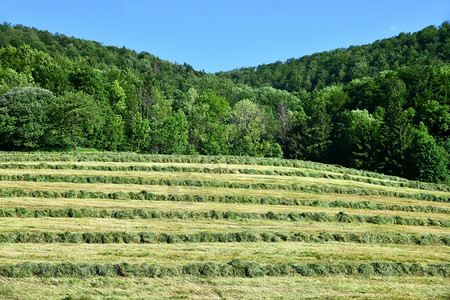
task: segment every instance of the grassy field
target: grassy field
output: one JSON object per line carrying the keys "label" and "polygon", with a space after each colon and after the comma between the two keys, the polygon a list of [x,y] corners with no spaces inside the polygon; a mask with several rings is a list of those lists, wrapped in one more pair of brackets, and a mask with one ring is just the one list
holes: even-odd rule
{"label": "grassy field", "polygon": [[317,163],[262,158],[144,155],[129,153],[25,153],[1,152],[0,157],[0,299],[98,299],[187,298],[238,299],[359,298],[442,299],[450,297],[450,186],[409,181],[401,178]]}

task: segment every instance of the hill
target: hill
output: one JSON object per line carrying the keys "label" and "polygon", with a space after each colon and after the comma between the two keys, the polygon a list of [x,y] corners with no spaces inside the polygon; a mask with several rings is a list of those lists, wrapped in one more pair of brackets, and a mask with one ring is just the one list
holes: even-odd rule
{"label": "hill", "polygon": [[172,298],[181,297],[204,298],[292,298],[311,297],[442,298],[448,297],[450,226],[449,186],[410,181],[402,178],[330,165],[294,160],[224,156],[180,156],[101,152],[47,152],[33,153],[1,152],[0,157],[0,294],[6,298],[59,298],[77,299],[89,297],[136,298]]}
{"label": "hill", "polygon": [[310,92],[316,89],[321,89],[327,86],[348,83],[357,78],[372,77],[383,71],[390,70],[398,70],[404,67],[422,65],[437,65],[450,60],[449,43],[449,25],[446,21],[440,28],[429,26],[415,33],[402,33],[394,37],[376,41],[372,44],[351,46],[345,49],[337,49],[332,51],[317,53],[299,58],[292,58],[283,63],[279,61],[275,63],[253,67],[239,69],[228,72],[218,72],[218,76],[231,79],[237,83],[242,83],[257,87],[267,85],[275,88],[292,92],[298,92],[304,90]]}
{"label": "hill", "polygon": [[430,182],[448,182],[449,133],[450,119],[448,99],[450,94],[449,41],[449,23],[445,22],[438,28],[432,26],[411,34],[404,34],[367,45],[315,54],[297,59],[224,73],[209,74],[195,70],[187,64],[174,64],[160,59],[148,53],[114,47],[23,26],[0,25],[0,150],[63,150],[80,146],[102,150],[168,154],[243,155],[301,159],[335,164]]}

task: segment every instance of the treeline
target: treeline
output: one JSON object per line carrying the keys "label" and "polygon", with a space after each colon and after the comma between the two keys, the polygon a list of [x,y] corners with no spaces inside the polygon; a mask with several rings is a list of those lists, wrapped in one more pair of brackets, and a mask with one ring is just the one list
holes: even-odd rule
{"label": "treeline", "polygon": [[404,34],[369,45],[321,53],[286,62],[214,75],[196,71],[190,66],[169,63],[147,53],[113,47],[22,26],[0,25],[0,150],[68,149],[80,146],[102,150],[173,154],[242,155],[292,158],[337,164],[430,182],[446,182],[448,178],[449,129],[450,119],[448,99],[450,94],[450,26],[446,21],[438,29],[432,26],[413,34]]}

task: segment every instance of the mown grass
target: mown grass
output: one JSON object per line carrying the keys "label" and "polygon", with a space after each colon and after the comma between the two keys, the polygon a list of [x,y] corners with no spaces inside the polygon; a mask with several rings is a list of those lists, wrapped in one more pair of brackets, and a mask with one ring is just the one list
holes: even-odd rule
{"label": "mown grass", "polygon": [[270,211],[266,213],[225,211],[210,210],[206,211],[168,210],[169,211],[141,209],[110,210],[98,209],[85,209],[87,208],[76,209],[71,207],[64,209],[46,209],[30,210],[24,207],[17,207],[13,209],[0,209],[0,218],[40,218],[44,217],[57,218],[103,218],[126,219],[157,219],[210,220],[274,220],[290,222],[307,222],[311,221],[318,222],[364,223],[401,225],[428,226],[450,227],[450,221],[442,219],[424,218],[414,218],[402,217],[398,215],[392,216],[387,216],[375,215],[375,216],[348,214],[341,211],[336,214],[332,214],[321,211],[277,213]]}
{"label": "mown grass", "polygon": [[22,244],[2,244],[0,251],[0,260],[4,264],[17,264],[30,261],[38,263],[60,263],[68,261],[74,263],[104,264],[125,262],[135,264],[155,264],[164,266],[179,265],[184,265],[188,263],[203,263],[211,261],[222,263],[226,263],[235,259],[265,264],[302,263],[318,263],[322,264],[341,263],[395,262],[433,264],[442,264],[449,263],[450,247],[444,246],[393,245],[395,244],[380,245],[345,243],[324,243],[314,244],[299,242],[269,243],[254,242],[256,243],[193,243],[185,244],[181,243],[173,244],[27,244],[25,248]]}
{"label": "mown grass", "polygon": [[[450,187],[416,182],[396,177],[311,162],[242,157],[141,155],[130,153],[0,153],[0,298],[16,299],[177,298],[239,298],[258,299],[289,298],[449,298],[450,251],[449,218]],[[322,222],[311,221],[305,216],[318,216]],[[373,223],[360,222],[373,217]],[[401,225],[411,219],[414,225]]]}
{"label": "mown grass", "polygon": [[[154,194],[171,195],[193,195],[216,196],[261,197],[273,197],[295,199],[316,200],[332,202],[337,200],[346,201],[362,202],[366,201],[388,205],[431,205],[430,201],[424,201],[415,199],[394,197],[390,196],[370,195],[340,194],[331,192],[318,194],[302,191],[278,190],[253,189],[235,188],[231,189],[227,188],[200,187],[192,186],[166,186],[154,185],[148,186],[136,184],[89,183],[49,182],[9,181],[0,181],[0,189],[13,192],[17,190],[27,191],[29,194],[19,193],[22,196],[29,196],[35,192],[44,193],[48,193],[50,197],[66,197],[62,195],[53,196],[52,193],[82,194],[82,192],[97,192],[103,195],[102,198],[110,198],[127,199],[123,193],[138,193],[145,192]],[[432,205],[443,208],[449,209],[447,202],[432,201]],[[86,196],[77,195],[76,198],[82,198]]]}
{"label": "mown grass", "polygon": [[146,231],[140,232],[120,232],[116,231],[102,232],[48,232],[42,231],[40,232],[6,232],[0,233],[0,243],[33,243],[42,244],[63,243],[80,244],[84,243],[91,244],[165,244],[188,243],[236,243],[261,242],[268,243],[291,242],[316,243],[332,242],[345,243],[368,244],[385,244],[408,245],[433,246],[441,245],[450,246],[450,235],[387,233],[360,232],[344,233],[339,233],[321,232],[317,233],[295,232],[254,232],[250,231],[236,232],[210,232],[178,233],[155,233]]}
{"label": "mown grass", "polygon": [[184,163],[208,165],[212,166],[219,164],[236,165],[234,164],[277,167],[281,166],[285,167],[304,168],[323,171],[340,173],[380,179],[387,179],[400,182],[408,182],[413,183],[419,186],[433,186],[433,184],[422,183],[418,182],[411,182],[402,178],[377,173],[346,168],[339,166],[313,162],[270,158],[243,157],[229,156],[216,156],[160,155],[145,155],[133,153],[109,153],[105,152],[91,153],[52,153],[48,152],[32,153],[1,152],[0,157],[1,161],[10,162],[37,161],[41,162],[52,161],[77,162],[141,162],[152,163]]}
{"label": "mown grass", "polygon": [[227,278],[206,278],[191,276],[184,277],[160,278],[132,278],[110,277],[75,278],[0,278],[0,297],[8,299],[141,299],[289,299],[327,299],[347,299],[351,298],[382,299],[441,299],[449,298],[450,293],[448,289],[449,279],[440,277],[433,277],[393,276],[389,277],[373,276],[365,277],[343,276],[336,281],[336,277],[307,277],[295,276],[289,277]]}
{"label": "mown grass", "polygon": [[348,213],[369,216],[381,215],[382,216],[398,216],[410,218],[430,218],[444,220],[449,220],[449,212],[441,213],[432,212],[439,209],[431,205],[423,208],[424,210],[428,208],[431,212],[425,212],[394,210],[377,210],[336,207],[277,205],[234,203],[201,202],[165,201],[120,200],[106,199],[48,198],[34,198],[30,197],[20,198],[15,197],[13,198],[3,198],[0,203],[0,210],[4,209],[22,207],[31,210],[40,210],[51,209],[55,210],[72,208],[77,209],[104,210],[129,210],[140,209],[170,211],[186,211],[203,212],[212,210],[219,211],[233,211],[239,213],[251,213],[251,212],[263,214],[271,211],[275,213],[279,213],[324,212],[330,214],[336,214],[344,210]]}
{"label": "mown grass", "polygon": [[10,163],[0,164],[0,169],[26,169],[81,170],[120,172],[126,171],[145,172],[157,171],[158,172],[189,172],[215,174],[237,174],[290,176],[341,179],[357,181],[380,185],[408,187],[413,187],[430,190],[440,190],[449,191],[449,188],[443,185],[419,183],[406,180],[378,179],[374,179],[370,177],[359,175],[350,175],[343,173],[330,172],[305,168],[273,167],[250,165],[200,164],[176,163],[137,163],[133,164],[125,163],[106,163],[88,162],[68,163],[48,162],[44,163],[34,162],[21,162],[17,163]]}
{"label": "mown grass", "polygon": [[449,228],[434,226],[384,225],[365,223],[302,222],[282,222],[274,220],[251,219],[241,220],[214,220],[148,219],[115,219],[93,218],[44,218],[6,218],[0,220],[0,232],[79,232],[91,231],[96,232],[125,231],[148,231],[158,233],[189,233],[205,231],[218,232],[231,232],[242,231],[265,232],[271,231],[282,232],[298,232],[317,233],[322,231],[334,233],[357,232],[389,233],[396,232],[402,233],[431,234],[444,235],[449,233]]}
{"label": "mown grass", "polygon": [[[232,183],[252,185],[264,184],[271,189],[279,189],[275,186],[280,185],[288,186],[291,185],[315,185],[335,187],[362,188],[376,191],[393,192],[409,194],[425,193],[442,197],[450,197],[450,192],[444,191],[435,191],[404,187],[394,187],[342,179],[317,178],[311,177],[257,175],[239,174],[217,174],[192,172],[188,173],[178,172],[163,172],[117,171],[75,170],[70,169],[66,170],[40,169],[5,169],[0,171],[1,180],[10,180],[16,178],[20,181],[22,177],[29,178],[33,181],[55,181],[72,182],[72,178],[76,177],[80,179],[87,176],[91,182],[113,181],[128,183],[133,183],[133,181],[142,181],[150,183],[151,179],[156,180],[176,180],[180,182],[187,180],[214,183]],[[122,180],[116,179],[121,177]]]}

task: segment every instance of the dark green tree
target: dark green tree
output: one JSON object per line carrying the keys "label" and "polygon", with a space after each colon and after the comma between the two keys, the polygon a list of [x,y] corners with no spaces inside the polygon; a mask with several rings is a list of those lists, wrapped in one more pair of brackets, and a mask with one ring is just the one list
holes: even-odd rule
{"label": "dark green tree", "polygon": [[405,168],[407,163],[406,158],[407,152],[410,146],[412,138],[412,127],[409,120],[407,112],[403,110],[400,101],[392,99],[388,105],[386,112],[382,129],[382,155],[384,156],[383,169],[385,173],[400,176],[405,176]]}
{"label": "dark green tree", "polygon": [[103,115],[101,110],[92,96],[81,92],[69,92],[58,98],[54,101],[52,109],[52,124],[54,125],[53,130],[59,141],[61,146],[71,145],[73,150],[76,150],[78,146],[83,146],[92,147],[94,144],[94,133],[99,131],[104,123]]}
{"label": "dark green tree", "polygon": [[408,150],[406,169],[407,169],[406,176],[412,179],[428,182],[446,182],[449,178],[449,168],[448,170],[449,157],[448,153],[442,147],[438,146],[435,140],[427,131],[425,125],[421,122],[419,129],[415,129],[412,135],[413,136],[411,144]]}
{"label": "dark green tree", "polygon": [[23,149],[34,149],[46,146],[45,138],[49,132],[50,126],[49,117],[50,105],[55,98],[52,92],[41,88],[25,87],[15,88],[4,94],[0,98],[0,145],[4,150]]}
{"label": "dark green tree", "polygon": [[380,158],[381,135],[380,129],[381,127],[381,121],[375,118],[365,110],[354,110],[341,113],[340,122],[337,122],[333,139],[333,143],[331,146],[331,154],[334,162],[349,167],[370,170],[377,170],[381,167],[380,164],[381,156]]}

